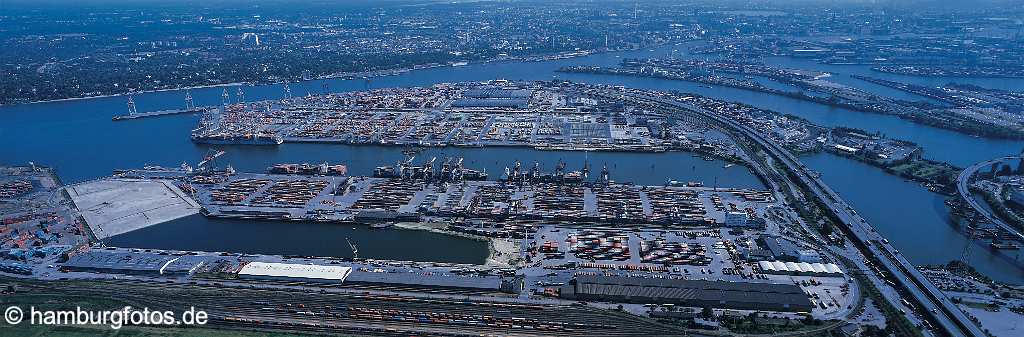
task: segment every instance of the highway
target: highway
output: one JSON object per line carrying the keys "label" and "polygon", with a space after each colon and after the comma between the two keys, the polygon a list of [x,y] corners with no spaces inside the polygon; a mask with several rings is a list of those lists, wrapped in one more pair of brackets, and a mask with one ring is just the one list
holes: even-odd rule
{"label": "highway", "polygon": [[1024,236],[1015,228],[993,214],[986,208],[981,205],[973,196],[969,190],[969,182],[971,177],[979,170],[984,167],[987,167],[995,163],[1013,160],[1020,160],[1023,156],[1006,156],[985,161],[975,164],[963,170],[959,175],[957,179],[957,189],[962,198],[967,202],[979,213],[983,216],[990,222],[999,226],[1007,232],[1012,234],[1019,240],[1024,241]]}
{"label": "highway", "polygon": [[[813,175],[796,157],[776,143],[769,140],[752,128],[734,121],[719,114],[696,106],[671,99],[627,93],[634,99],[665,104],[681,109],[695,112],[705,117],[743,133],[758,143],[762,148],[787,167],[828,209],[833,215],[843,223],[865,253],[875,257],[896,282],[907,291],[942,328],[952,336],[985,336],[985,334],[936,287],[880,235],[832,190],[818,178]],[[621,92],[613,95],[622,96]]]}

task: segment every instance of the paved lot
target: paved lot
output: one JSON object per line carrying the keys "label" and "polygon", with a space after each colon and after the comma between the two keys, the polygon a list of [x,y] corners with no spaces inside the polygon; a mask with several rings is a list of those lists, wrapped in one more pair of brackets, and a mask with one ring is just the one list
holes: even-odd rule
{"label": "paved lot", "polygon": [[169,181],[125,179],[106,179],[67,187],[68,193],[83,216],[97,239],[103,239],[168,221],[199,213],[200,206]]}

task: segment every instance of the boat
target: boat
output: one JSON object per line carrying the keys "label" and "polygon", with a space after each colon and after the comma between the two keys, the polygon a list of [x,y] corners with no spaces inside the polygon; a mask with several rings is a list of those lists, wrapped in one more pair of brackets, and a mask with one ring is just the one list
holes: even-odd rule
{"label": "boat", "polygon": [[381,166],[375,168],[373,172],[373,177],[380,178],[398,178],[399,174],[397,170],[393,167],[389,166]]}
{"label": "boat", "polygon": [[223,134],[201,135],[193,135],[191,138],[194,143],[205,144],[233,144],[256,145],[279,145],[283,143],[283,138],[277,135],[264,133],[257,134]]}
{"label": "boat", "polygon": [[487,180],[488,176],[487,172],[470,169],[466,169],[464,168],[461,173],[462,179],[472,181],[482,181]]}
{"label": "boat", "polygon": [[728,163],[724,165],[723,168],[729,168],[734,166],[736,165],[732,163]]}
{"label": "boat", "polygon": [[268,168],[268,172],[274,174],[314,175],[341,176],[347,174],[347,167],[344,165],[330,165],[325,162],[320,165],[311,165],[307,163],[299,164],[277,164]]}
{"label": "boat", "polygon": [[993,242],[989,245],[992,249],[1001,250],[1019,250],[1020,246],[1015,243],[1009,242]]}

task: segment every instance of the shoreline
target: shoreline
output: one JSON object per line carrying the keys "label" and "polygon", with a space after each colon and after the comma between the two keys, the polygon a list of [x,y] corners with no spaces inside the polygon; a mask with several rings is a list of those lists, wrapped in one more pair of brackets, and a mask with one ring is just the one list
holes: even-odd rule
{"label": "shoreline", "polygon": [[[641,50],[645,48],[625,48],[627,49],[603,50],[598,49],[577,51],[567,51],[549,54],[544,54],[510,57],[497,57],[474,61],[454,61],[442,63],[419,64],[407,67],[375,70],[350,73],[337,73],[319,76],[314,78],[289,81],[243,82],[236,82],[157,89],[149,89],[128,93],[106,94],[12,103],[0,103],[0,107],[62,102],[126,96],[130,95],[174,91],[247,85],[254,86],[261,86],[282,83],[293,83],[323,80],[346,80],[379,78],[398,75],[414,71],[448,67],[458,67],[491,63],[512,62],[541,62],[548,58],[555,60],[568,59],[599,54]],[[645,47],[648,48],[656,48],[673,43],[669,42]],[[465,62],[464,66],[454,64]]]}

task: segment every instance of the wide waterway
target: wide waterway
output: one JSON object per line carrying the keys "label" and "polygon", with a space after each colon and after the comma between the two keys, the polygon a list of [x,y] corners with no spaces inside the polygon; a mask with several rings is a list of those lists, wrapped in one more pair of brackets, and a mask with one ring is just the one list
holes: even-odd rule
{"label": "wide waterway", "polygon": [[[176,166],[183,161],[196,162],[209,147],[192,144],[187,137],[197,117],[181,115],[112,123],[109,117],[126,111],[124,96],[87,99],[0,107],[0,143],[0,164],[15,165],[32,161],[57,168],[59,176],[69,183],[107,176],[115,168],[135,168],[148,164]],[[717,86],[706,88],[687,82],[628,77],[554,73],[557,68],[568,65],[616,65],[625,57],[663,57],[685,54],[686,46],[668,46],[652,50],[609,53],[571,59],[540,62],[506,62],[428,69],[372,79],[312,81],[290,84],[293,93],[320,92],[325,81],[331,91],[361,90],[367,88],[429,85],[434,83],[499,79],[545,80],[555,78],[649,89],[684,91],[749,104],[799,116],[822,125],[855,127],[917,142],[925,148],[925,156],[963,166],[985,159],[1018,152],[1024,145],[1020,142],[983,139],[913,123],[894,117],[853,111],[773,95]],[[487,247],[478,241],[444,237],[425,232],[396,230],[372,231],[361,227],[285,222],[241,222],[190,217],[113,238],[110,243],[130,246],[221,251],[246,251],[280,254],[349,256],[348,237],[360,248],[360,256],[408,260],[481,262]],[[802,158],[816,171],[915,264],[943,263],[960,257],[966,239],[951,225],[941,197],[911,183],[849,159],[824,154]],[[517,158],[530,166],[536,159],[549,171],[559,159],[567,162],[570,168],[579,168],[585,159],[596,169],[607,162],[614,180],[659,185],[670,179],[702,181],[723,186],[760,187],[760,183],[742,167],[723,169],[721,161],[706,161],[687,153],[648,154],[557,152],[512,148],[432,149],[418,155],[417,162],[427,157],[464,156],[469,167],[485,169],[495,178]],[[229,163],[241,171],[259,171],[276,162],[341,162],[348,165],[352,174],[367,174],[373,166],[391,164],[403,157],[398,148],[317,144],[286,144],[278,147],[228,146],[217,164]],[[885,95],[885,90],[848,77],[852,73],[924,84],[940,84],[953,81],[1013,89],[1024,88],[1021,80],[920,78],[872,73],[867,66],[828,66],[801,59],[772,58],[767,61],[777,65],[832,72],[838,82]],[[1024,284],[1024,273],[1009,258],[976,244],[969,255],[973,266],[998,280]],[[168,91],[136,95],[139,112],[182,107],[184,92]],[[280,84],[244,88],[248,99],[280,99],[283,94]],[[222,87],[191,90],[198,105],[219,105]],[[902,99],[913,99],[912,95],[893,94]]]}

